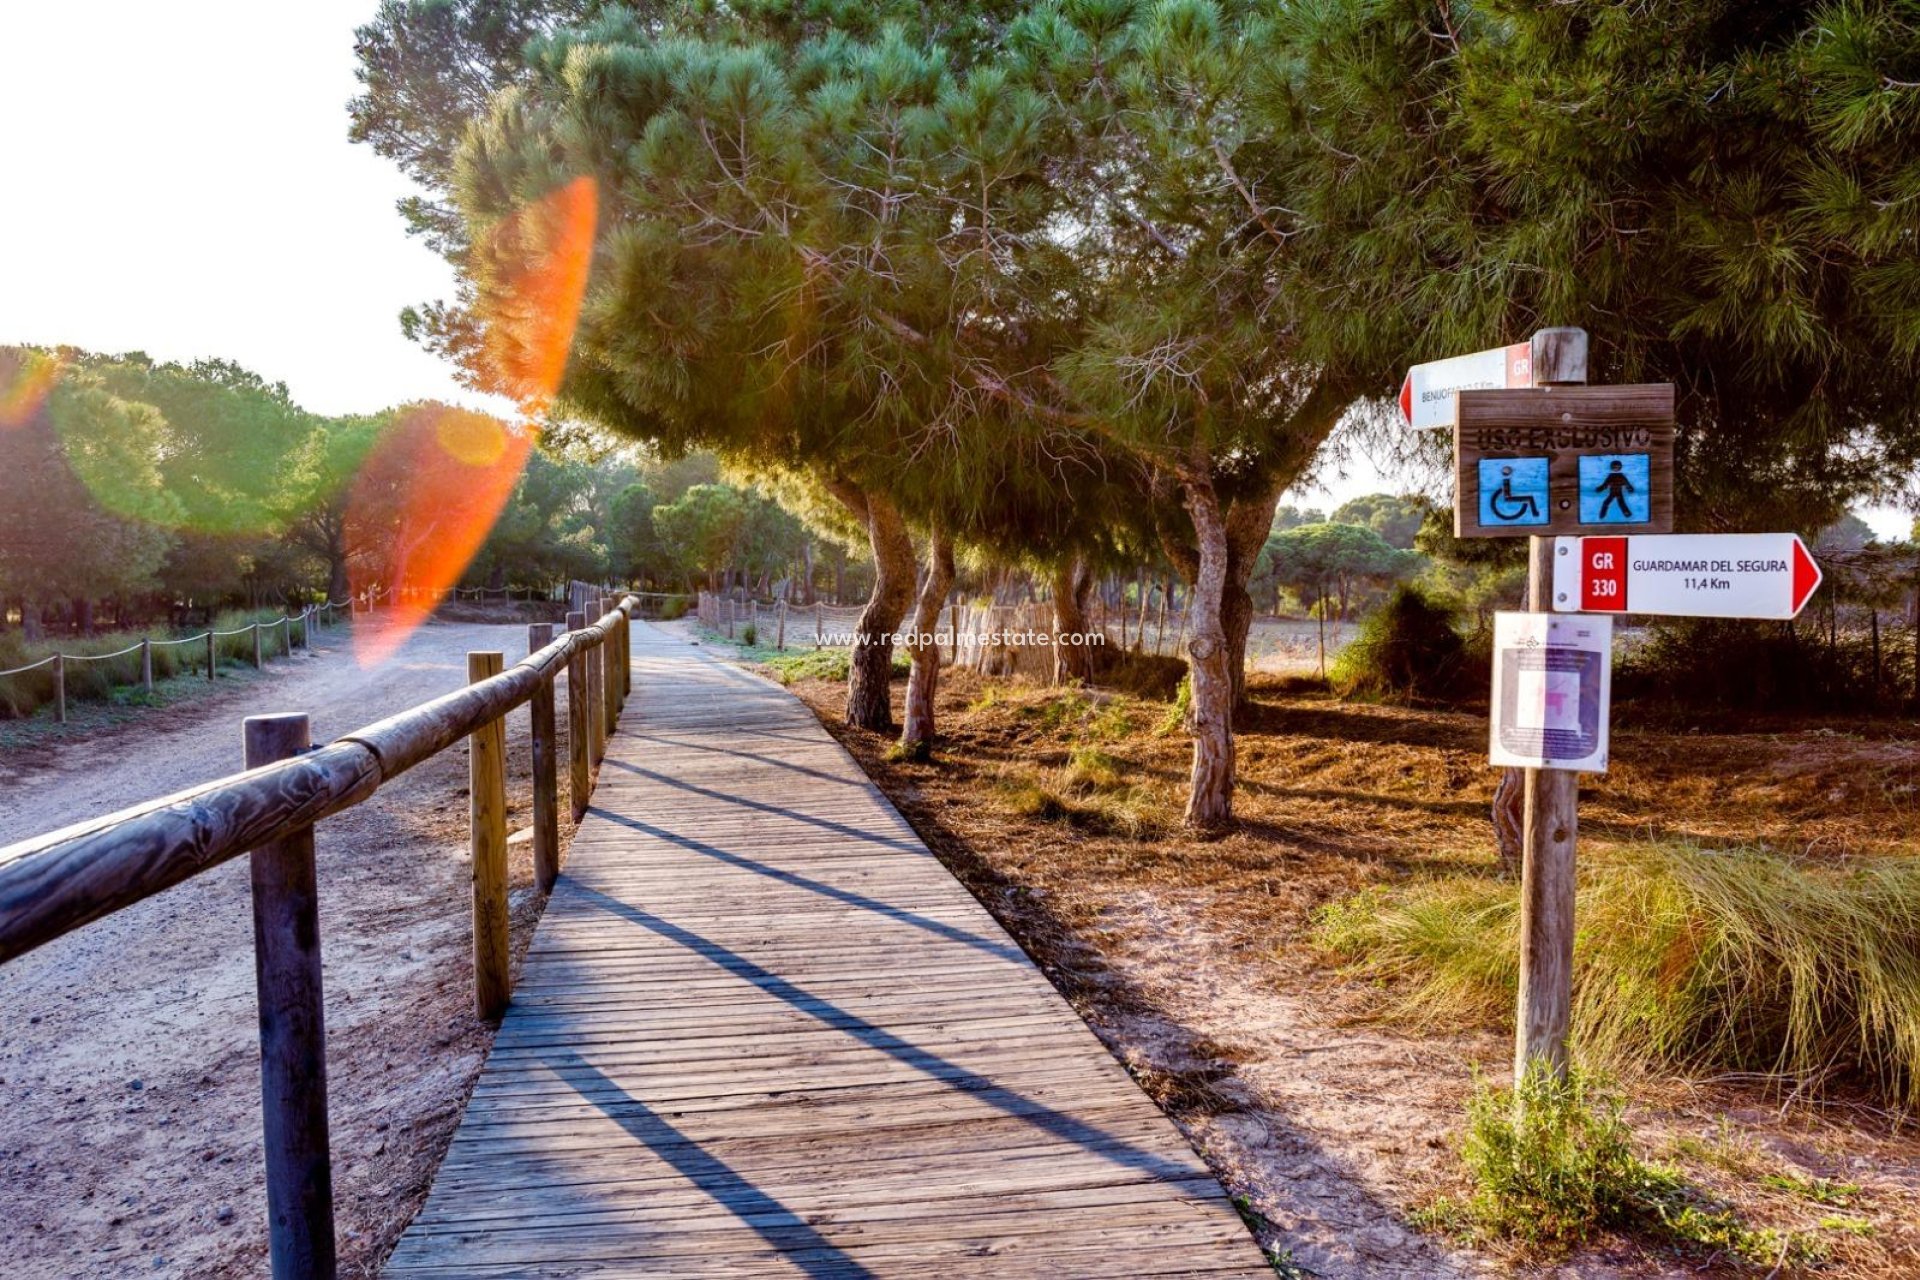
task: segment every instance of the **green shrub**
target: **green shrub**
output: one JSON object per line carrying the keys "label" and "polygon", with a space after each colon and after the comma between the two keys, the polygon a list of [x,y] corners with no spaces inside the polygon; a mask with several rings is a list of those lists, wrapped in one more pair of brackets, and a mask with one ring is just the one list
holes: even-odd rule
{"label": "green shrub", "polygon": [[1789,623],[1714,619],[1666,618],[1653,620],[1640,643],[1622,649],[1614,677],[1615,701],[1705,709],[1835,712],[1889,709],[1910,698],[1914,685],[1911,643],[1884,619],[1877,680],[1873,647],[1867,634],[1846,630],[1830,641],[1818,618]]}
{"label": "green shrub", "polygon": [[752,623],[748,623],[740,630],[740,641],[746,647],[756,647],[758,640],[757,626]]}
{"label": "green shrub", "polygon": [[1579,1243],[1599,1228],[1620,1225],[1632,1217],[1646,1188],[1646,1172],[1633,1153],[1621,1102],[1576,1070],[1561,1079],[1540,1063],[1531,1065],[1516,1093],[1478,1081],[1469,1105],[1467,1130],[1461,1154],[1475,1188],[1468,1209],[1477,1224],[1495,1237],[1563,1247]]}
{"label": "green shrub", "polygon": [[[817,650],[807,649],[764,655],[759,660],[784,684],[790,684],[796,680],[813,679],[844,682],[849,676],[852,652],[846,649],[826,648]],[[909,669],[909,661],[902,651],[896,650],[893,659],[893,671],[900,672]]]}
{"label": "green shrub", "polygon": [[1483,670],[1469,663],[1466,644],[1458,630],[1456,610],[1414,584],[1398,585],[1385,604],[1366,619],[1355,638],[1336,658],[1331,674],[1333,686],[1344,696],[1407,699],[1417,698],[1448,699],[1473,692],[1480,683],[1474,678]]}
{"label": "green shrub", "polygon": [[[1920,857],[1893,856],[1821,863],[1760,848],[1720,850],[1670,843],[1597,847],[1583,852],[1577,901],[1573,1022],[1576,1044],[1588,1060],[1624,1069],[1652,1066],[1768,1073],[1815,1083],[1841,1078],[1859,1080],[1908,1105],[1920,1101]],[[1512,1018],[1518,961],[1518,890],[1512,882],[1486,877],[1455,877],[1368,891],[1322,911],[1319,937],[1362,973],[1396,982],[1396,1013],[1420,1022],[1502,1024]]]}
{"label": "green shrub", "polygon": [[685,596],[668,596],[662,603],[659,618],[663,621],[671,621],[683,618],[690,610],[690,599]]}
{"label": "green shrub", "polygon": [[1443,1200],[1420,1213],[1422,1223],[1490,1239],[1517,1242],[1533,1250],[1560,1254],[1606,1229],[1626,1230],[1704,1254],[1727,1256],[1753,1264],[1811,1260],[1813,1252],[1805,1242],[1747,1226],[1735,1212],[1703,1195],[1673,1169],[1642,1162],[1635,1154],[1619,1095],[1577,1069],[1560,1078],[1543,1064],[1534,1063],[1514,1091],[1477,1081],[1461,1153],[1474,1190],[1465,1205]]}

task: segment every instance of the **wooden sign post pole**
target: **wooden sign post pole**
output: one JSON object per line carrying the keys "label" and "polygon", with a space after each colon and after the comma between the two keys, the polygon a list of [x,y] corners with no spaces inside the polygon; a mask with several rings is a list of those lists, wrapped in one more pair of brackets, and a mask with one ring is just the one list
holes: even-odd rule
{"label": "wooden sign post pole", "polygon": [[[1575,844],[1577,829],[1577,773],[1569,770],[1526,769],[1524,775],[1520,969],[1516,1021],[1515,1072],[1516,1088],[1532,1060],[1544,1061],[1557,1076],[1564,1076],[1568,1063],[1575,897]],[[1584,384],[1587,380],[1587,333],[1579,328],[1542,329],[1532,337],[1532,360],[1535,386]],[[1551,612],[1553,538],[1535,535],[1529,538],[1528,610]]]}

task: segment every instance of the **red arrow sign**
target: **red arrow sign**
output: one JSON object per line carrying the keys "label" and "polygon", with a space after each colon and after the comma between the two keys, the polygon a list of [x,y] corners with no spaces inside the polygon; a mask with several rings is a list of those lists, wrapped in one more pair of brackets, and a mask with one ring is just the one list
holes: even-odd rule
{"label": "red arrow sign", "polygon": [[1554,608],[1558,611],[1787,620],[1797,616],[1822,581],[1822,572],[1796,534],[1696,534],[1556,538],[1554,565]]}
{"label": "red arrow sign", "polygon": [[1455,417],[1454,394],[1460,390],[1528,387],[1532,385],[1531,344],[1520,343],[1410,367],[1397,399],[1404,421],[1415,430],[1452,427]]}
{"label": "red arrow sign", "polygon": [[1822,571],[1796,535],[1793,539],[1791,602],[1789,616],[1797,616],[1823,580]]}

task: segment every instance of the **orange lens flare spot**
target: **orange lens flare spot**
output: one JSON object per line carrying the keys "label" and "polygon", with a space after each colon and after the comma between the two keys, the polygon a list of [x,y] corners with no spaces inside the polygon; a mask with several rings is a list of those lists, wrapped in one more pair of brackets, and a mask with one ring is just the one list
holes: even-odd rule
{"label": "orange lens flare spot", "polygon": [[434,429],[438,445],[452,459],[468,467],[487,468],[494,466],[509,448],[509,432],[506,426],[496,419],[475,413],[452,412],[439,416]]}
{"label": "orange lens flare spot", "polygon": [[60,358],[29,350],[0,348],[0,429],[16,428],[31,420],[42,408],[61,374],[64,362]]}
{"label": "orange lens flare spot", "polygon": [[[430,614],[440,594],[456,584],[479,551],[512,492],[536,439],[534,433],[484,414],[429,403],[402,410],[363,463],[349,494],[347,532],[354,593],[400,588],[390,611],[374,614],[354,633],[355,656],[364,667],[386,661]],[[597,186],[582,176],[503,219],[475,248],[474,276],[480,287],[476,314],[482,326],[482,384],[513,397],[529,415],[544,412],[560,388],[588,282],[597,223]]]}
{"label": "orange lens flare spot", "polygon": [[[363,620],[353,637],[356,660],[365,668],[385,662],[430,615],[440,593],[456,584],[484,543],[517,482],[535,441],[532,430],[516,428],[486,414],[432,403],[403,409],[372,450],[349,493],[346,527],[354,593],[380,592],[384,608]],[[387,589],[397,588],[391,607],[385,607]]]}
{"label": "orange lens flare spot", "polygon": [[485,362],[497,389],[517,400],[530,414],[544,411],[560,388],[588,282],[597,223],[597,184],[583,175],[507,217],[476,248],[475,277],[482,283],[477,310],[484,332]]}

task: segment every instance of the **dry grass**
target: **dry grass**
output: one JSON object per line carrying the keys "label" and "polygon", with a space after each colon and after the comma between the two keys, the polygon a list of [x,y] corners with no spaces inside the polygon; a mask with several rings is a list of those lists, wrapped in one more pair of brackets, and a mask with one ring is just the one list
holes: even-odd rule
{"label": "dry grass", "polygon": [[[1472,1062],[1498,1073],[1507,1049],[1497,1026],[1420,1032],[1380,1022],[1391,994],[1348,974],[1314,941],[1315,912],[1366,888],[1495,871],[1486,815],[1495,776],[1485,764],[1485,721],[1479,714],[1344,703],[1274,681],[1261,683],[1240,739],[1239,829],[1202,841],[1178,829],[1189,750],[1161,700],[1003,684],[952,671],[941,681],[942,744],[931,763],[883,759],[887,741],[839,725],[840,687],[820,680],[794,684],[942,856],[1024,944],[1256,1213],[1273,1220],[1268,1242],[1313,1241],[1306,1263],[1343,1274],[1465,1275],[1481,1264],[1409,1238],[1343,1253],[1349,1237],[1392,1232],[1416,1207],[1463,1188],[1455,1155]],[[1907,1120],[1858,1097],[1784,1097],[1748,1081],[1636,1078],[1629,1119],[1650,1154],[1675,1164],[1759,1228],[1804,1235],[1829,1264],[1851,1275],[1912,1275],[1920,1264],[1920,1142]],[[1734,733],[1616,732],[1613,772],[1582,787],[1582,849],[1670,840],[1711,848],[1759,843],[1813,857],[1895,852],[1920,837],[1914,746],[1895,726],[1760,729]],[[1730,1269],[1726,1260],[1662,1256],[1658,1245],[1611,1239],[1590,1252],[1591,1274],[1649,1274],[1674,1263]],[[1317,1194],[1343,1194],[1384,1224],[1376,1233],[1312,1220],[1319,1203],[1289,1198],[1316,1177]],[[1725,1153],[1748,1149],[1752,1161],[1731,1173]],[[1844,1207],[1821,1199],[1834,1186],[1849,1186]],[[1239,1141],[1250,1126],[1269,1137]]]}

